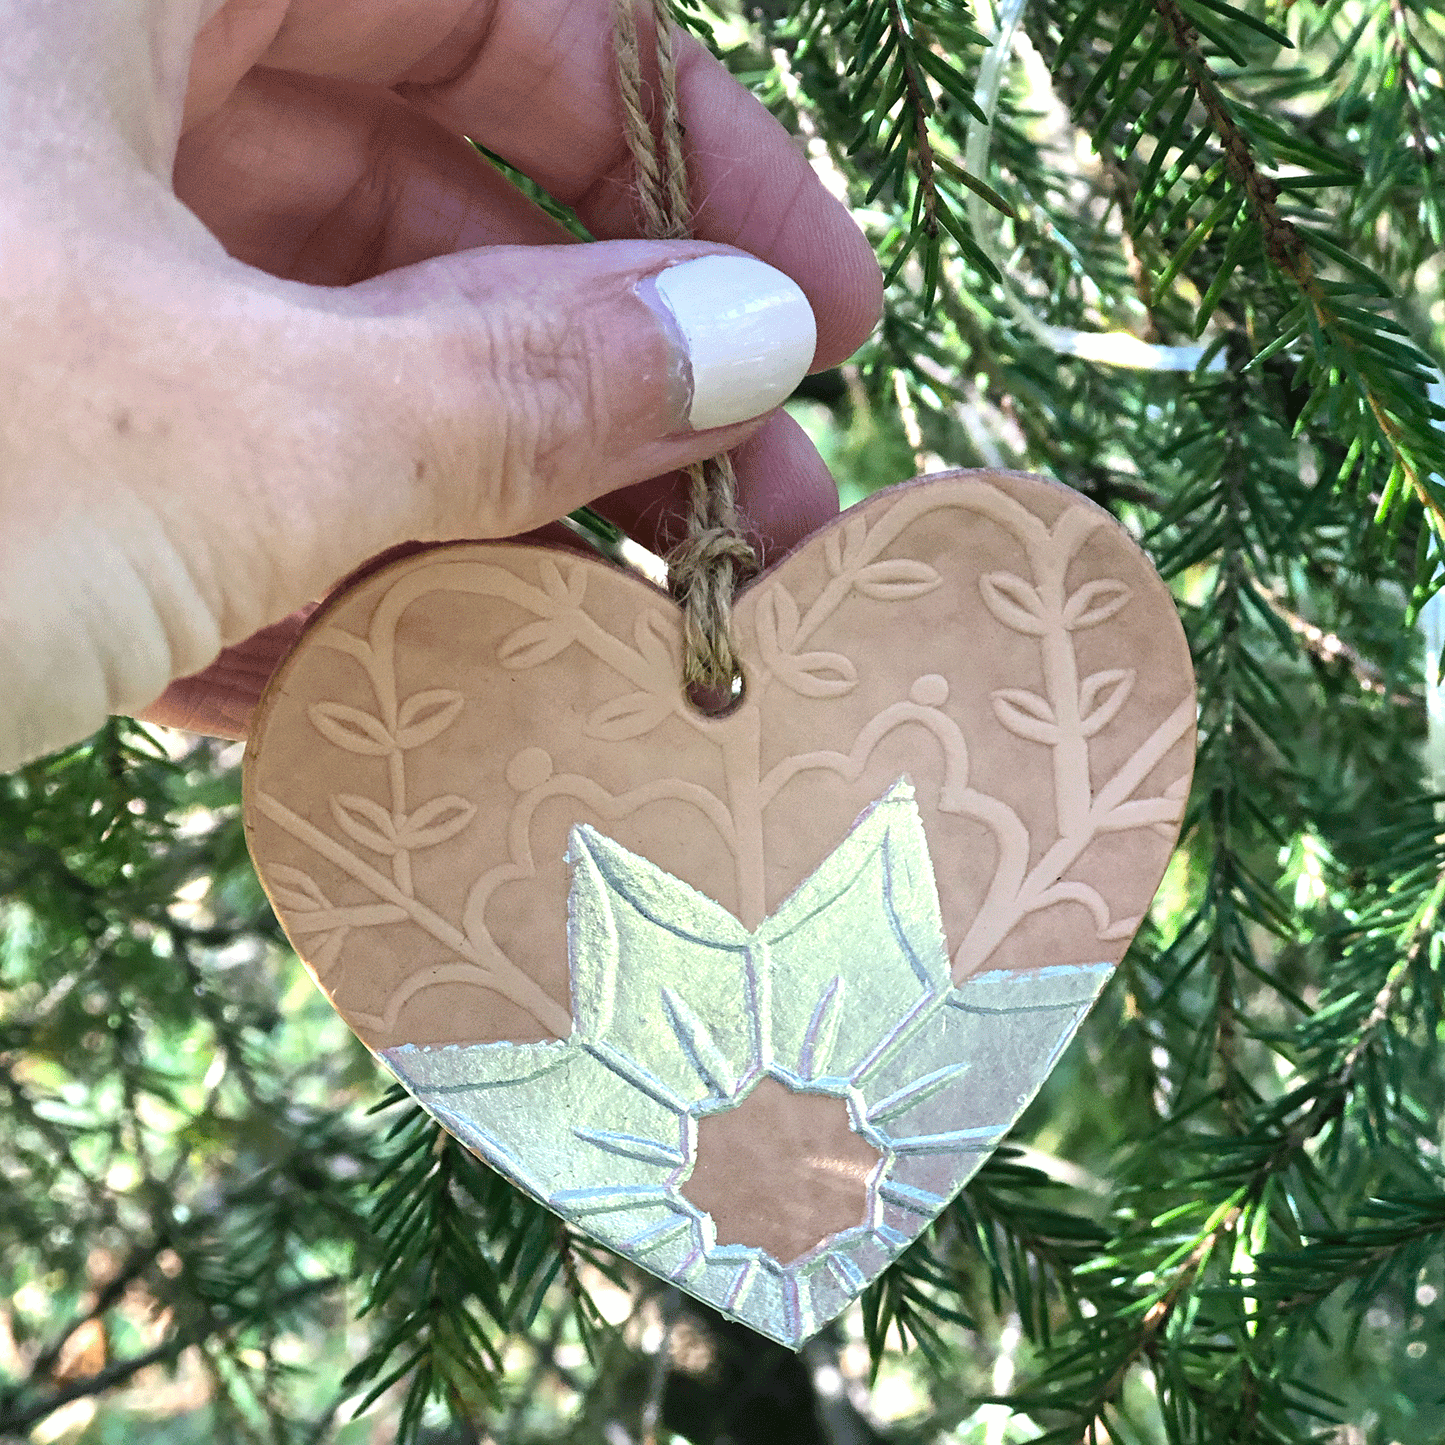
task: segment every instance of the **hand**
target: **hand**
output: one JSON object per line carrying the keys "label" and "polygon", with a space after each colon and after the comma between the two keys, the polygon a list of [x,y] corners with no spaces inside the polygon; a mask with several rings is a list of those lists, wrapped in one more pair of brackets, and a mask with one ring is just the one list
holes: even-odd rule
{"label": "hand", "polygon": [[[677,534],[673,468],[734,447],[743,505],[764,550],[783,549],[824,520],[837,504],[823,463],[784,414],[742,419],[781,400],[808,360],[745,397],[701,363],[691,376],[666,304],[692,258],[747,251],[793,278],[817,318],[813,367],[833,366],[856,347],[878,316],[880,281],[869,247],[775,122],[694,42],[680,41],[679,90],[698,210],[696,242],[638,242],[604,0],[210,0],[115,0],[101,7],[0,0],[7,35],[0,89],[17,120],[0,163],[0,452],[1,686],[0,767],[78,739],[114,710],[237,736],[306,606],[366,559],[402,541],[509,535],[539,526],[590,500],[642,540],[664,548]],[[599,243],[580,247],[473,152],[463,134],[501,155],[578,213]],[[779,277],[755,267],[772,314],[803,324]],[[680,315],[733,344],[737,327],[724,316]]]}

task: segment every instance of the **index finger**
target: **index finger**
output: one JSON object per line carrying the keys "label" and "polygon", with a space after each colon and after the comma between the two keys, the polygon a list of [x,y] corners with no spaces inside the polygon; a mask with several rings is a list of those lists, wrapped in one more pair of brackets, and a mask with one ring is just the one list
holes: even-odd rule
{"label": "index finger", "polygon": [[[613,44],[610,6],[603,0],[494,0],[467,7],[452,32],[420,58],[398,40],[395,73],[387,73],[386,55],[369,48],[357,53],[358,79],[385,79],[394,89],[449,130],[467,135],[502,157],[576,212],[599,240],[638,235]],[[737,246],[791,275],[807,294],[819,323],[815,367],[834,365],[856,349],[876,321],[881,302],[881,279],[871,248],[842,204],[828,193],[783,127],[690,35],[677,36],[677,84],[695,212],[694,233],[701,239]],[[370,0],[346,8],[295,0],[263,64],[337,75],[337,18],[352,11],[404,11],[398,0]],[[655,94],[657,78],[652,46],[644,42],[645,87]]]}

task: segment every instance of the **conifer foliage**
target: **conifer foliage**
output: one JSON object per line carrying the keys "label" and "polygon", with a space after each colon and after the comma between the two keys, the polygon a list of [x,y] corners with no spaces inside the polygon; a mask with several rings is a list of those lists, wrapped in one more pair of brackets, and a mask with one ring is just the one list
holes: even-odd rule
{"label": "conifer foliage", "polygon": [[1445,10],[1430,0],[770,0],[742,6],[691,0],[679,12],[789,127],[869,232],[890,280],[886,319],[854,363],[806,383],[791,405],[833,464],[845,499],[938,465],[1004,465],[1049,473],[1111,509],[1151,553],[1176,595],[1199,670],[1201,752],[1183,842],[1144,930],[1039,1100],[962,1196],[847,1317],[795,1357],[720,1319],[585,1242],[474,1160],[393,1089],[319,998],[288,951],[246,862],[237,813],[237,751],[114,722],[88,743],[0,782],[0,1440],[340,1442],[979,1442],[1423,1442],[1445,1440],[1445,1073],[1440,1055],[1445,848],[1424,747],[1429,697],[1416,611],[1434,589],[1445,514],[1445,420],[1439,367],[1445,333]]}

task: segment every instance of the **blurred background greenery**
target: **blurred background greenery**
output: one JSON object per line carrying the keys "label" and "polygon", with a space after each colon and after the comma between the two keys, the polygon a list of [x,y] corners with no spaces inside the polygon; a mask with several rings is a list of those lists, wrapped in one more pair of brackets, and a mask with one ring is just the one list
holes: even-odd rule
{"label": "blurred background greenery", "polygon": [[877,487],[938,466],[1017,466],[1054,475],[1112,510],[1151,553],[1176,594],[1200,673],[1201,754],[1184,842],[1131,954],[1011,1141],[864,1302],[795,1358],[593,1249],[450,1143],[406,1102],[326,1005],[287,947],[249,867],[238,814],[239,748],[115,721],[87,743],[0,782],[0,1441],[131,1442],[732,1442],[1331,1441],[1344,1445],[1445,1441],[1445,1168],[1442,1164],[1441,838],[1426,743],[1431,690],[1416,610],[1438,583],[1427,518],[1445,516],[1442,258],[1445,10],[1426,0],[983,0],[775,0],[685,9],[732,69],[773,108],[868,231],[891,278],[886,320],[853,363],[808,381],[789,405],[832,464],[845,505]]}

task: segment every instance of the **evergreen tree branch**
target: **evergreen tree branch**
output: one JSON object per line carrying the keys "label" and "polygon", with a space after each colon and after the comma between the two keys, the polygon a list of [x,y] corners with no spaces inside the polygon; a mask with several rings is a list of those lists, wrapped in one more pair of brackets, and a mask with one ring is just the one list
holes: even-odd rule
{"label": "evergreen tree branch", "polygon": [[73,1400],[101,1395],[122,1385],[147,1367],[175,1362],[188,1349],[205,1344],[214,1338],[233,1335],[272,1316],[331,1292],[345,1282],[337,1275],[307,1280],[265,1302],[264,1311],[237,1320],[233,1311],[221,1308],[209,1311],[199,1320],[147,1351],[114,1362],[95,1374],[73,1381],[37,1400],[11,1406],[0,1413],[0,1435],[24,1436],[37,1424]]}
{"label": "evergreen tree branch", "polygon": [[1266,252],[1275,265],[1303,287],[1312,279],[1313,271],[1305,241],[1279,210],[1277,185],[1258,167],[1246,137],[1233,119],[1229,105],[1200,46],[1200,35],[1175,0],[1150,0],[1166,26],[1194,90],[1222,146],[1227,169],[1246,196],[1251,209],[1262,230]]}
{"label": "evergreen tree branch", "polygon": [[1437,154],[1425,127],[1424,108],[1420,79],[1415,73],[1412,55],[1414,47],[1404,0],[1389,0],[1396,62],[1408,112],[1412,136],[1422,164],[1428,171],[1433,169],[1437,160]]}
{"label": "evergreen tree branch", "polygon": [[[1260,228],[1267,257],[1300,293],[1321,343],[1327,338],[1342,353],[1353,383],[1391,457],[1393,467],[1431,517],[1437,534],[1445,540],[1445,506],[1426,482],[1426,471],[1418,459],[1419,438],[1412,439],[1396,413],[1399,405],[1390,402],[1370,374],[1376,370],[1378,353],[1365,347],[1321,285],[1306,239],[1281,210],[1278,185],[1261,170],[1244,133],[1235,121],[1221,87],[1201,49],[1199,34],[1175,0],[1150,0],[1166,26],[1195,94],[1223,148],[1227,170],[1245,195],[1249,211]],[[1330,369],[1327,355],[1319,357],[1328,384]],[[1391,498],[1383,497],[1379,509],[1382,514]],[[1410,371],[1414,372],[1415,359],[1405,356]],[[1445,450],[1438,441],[1431,450]]]}
{"label": "evergreen tree branch", "polygon": [[937,196],[933,147],[929,135],[929,119],[932,109],[932,99],[927,83],[921,75],[914,55],[912,29],[906,22],[901,0],[888,0],[890,26],[901,64],[908,106],[912,114],[913,151],[917,158],[916,184],[921,198],[922,229],[931,248],[938,240]]}

